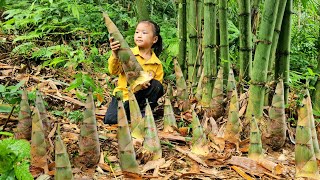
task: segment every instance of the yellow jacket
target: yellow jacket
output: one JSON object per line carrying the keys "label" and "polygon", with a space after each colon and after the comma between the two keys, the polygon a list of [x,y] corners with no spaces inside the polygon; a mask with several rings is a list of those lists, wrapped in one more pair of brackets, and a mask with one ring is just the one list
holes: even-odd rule
{"label": "yellow jacket", "polygon": [[[131,49],[137,60],[140,64],[145,72],[147,72],[154,77],[152,78],[156,80],[157,80],[161,83],[162,83],[164,74],[163,69],[161,62],[155,54],[153,51],[150,59],[146,61],[140,54],[139,48],[137,46],[133,48],[131,48]],[[108,67],[110,74],[115,75],[119,75],[118,84],[118,86],[114,89],[113,94],[115,96],[116,92],[121,91],[123,92],[123,101],[124,101],[128,100],[128,96],[127,81],[125,74],[122,69],[121,62],[117,59],[116,59],[111,55],[109,59],[108,60]]]}

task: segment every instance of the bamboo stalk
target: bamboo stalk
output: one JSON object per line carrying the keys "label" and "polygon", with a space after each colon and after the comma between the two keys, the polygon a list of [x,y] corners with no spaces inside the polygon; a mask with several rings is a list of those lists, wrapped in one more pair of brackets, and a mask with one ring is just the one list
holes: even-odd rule
{"label": "bamboo stalk", "polygon": [[136,138],[137,139],[143,140],[144,136],[144,118],[143,118],[141,113],[140,108],[137,101],[135,95],[131,92],[133,91],[129,91],[129,101],[130,115],[131,123],[132,137]]}
{"label": "bamboo stalk", "polygon": [[15,138],[18,139],[25,139],[29,140],[31,139],[32,123],[31,112],[30,107],[28,101],[28,97],[27,92],[25,89],[23,92],[22,90],[22,95],[20,105],[19,117],[18,115],[19,122],[17,126],[17,129],[15,133]]}
{"label": "bamboo stalk", "polygon": [[203,41],[204,51],[204,62],[203,71],[204,75],[202,83],[203,85],[202,92],[202,96],[201,103],[203,107],[208,108],[210,107],[210,103],[212,95],[213,84],[212,77],[216,76],[217,72],[217,68],[216,49],[216,9],[217,3],[216,5],[216,0],[205,0],[204,3],[204,37]]}
{"label": "bamboo stalk", "polygon": [[58,125],[55,142],[55,168],[56,166],[55,175],[55,180],[71,180],[75,179],[73,177],[71,165],[69,160],[69,156],[65,147],[65,145],[62,140],[60,133],[60,125]]}
{"label": "bamboo stalk", "polygon": [[178,11],[178,28],[179,42],[179,46],[178,61],[181,66],[182,71],[184,76],[186,76],[185,69],[186,71],[186,55],[187,43],[186,45],[187,39],[187,20],[186,4],[186,0],[179,0]]}

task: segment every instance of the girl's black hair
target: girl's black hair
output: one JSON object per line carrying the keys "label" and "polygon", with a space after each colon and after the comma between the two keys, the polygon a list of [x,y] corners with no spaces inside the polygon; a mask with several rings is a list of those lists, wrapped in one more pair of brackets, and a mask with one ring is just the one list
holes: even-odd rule
{"label": "girl's black hair", "polygon": [[153,48],[155,54],[158,56],[160,55],[163,49],[162,44],[162,38],[160,34],[160,28],[154,21],[148,20],[144,20],[139,22],[140,23],[146,22],[152,24],[154,28],[154,35],[157,36],[158,36],[158,38],[157,42],[153,44],[152,48]]}

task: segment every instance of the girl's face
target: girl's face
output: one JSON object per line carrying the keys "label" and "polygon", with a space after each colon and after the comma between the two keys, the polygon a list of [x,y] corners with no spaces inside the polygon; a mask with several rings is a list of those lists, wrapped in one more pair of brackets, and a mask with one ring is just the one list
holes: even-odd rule
{"label": "girl's face", "polygon": [[143,48],[151,48],[153,44],[157,42],[158,38],[158,36],[155,36],[154,33],[154,29],[153,24],[146,22],[142,22],[137,25],[136,30],[134,36],[134,41],[137,46]]}

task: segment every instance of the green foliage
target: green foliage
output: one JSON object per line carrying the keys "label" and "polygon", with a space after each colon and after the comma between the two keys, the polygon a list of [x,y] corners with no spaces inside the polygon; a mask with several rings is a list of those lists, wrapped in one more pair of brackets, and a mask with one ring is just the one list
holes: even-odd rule
{"label": "green foliage", "polygon": [[29,171],[30,150],[30,146],[29,142],[25,140],[8,139],[4,139],[0,141],[0,180],[12,179],[25,180],[29,180],[33,179],[33,178]]}
{"label": "green foliage", "polygon": [[0,98],[4,100],[4,102],[6,102],[12,105],[17,104],[21,99],[20,94],[21,96],[21,90],[19,90],[22,85],[24,84],[24,81],[20,81],[19,83],[15,85],[7,86],[0,84]]}

